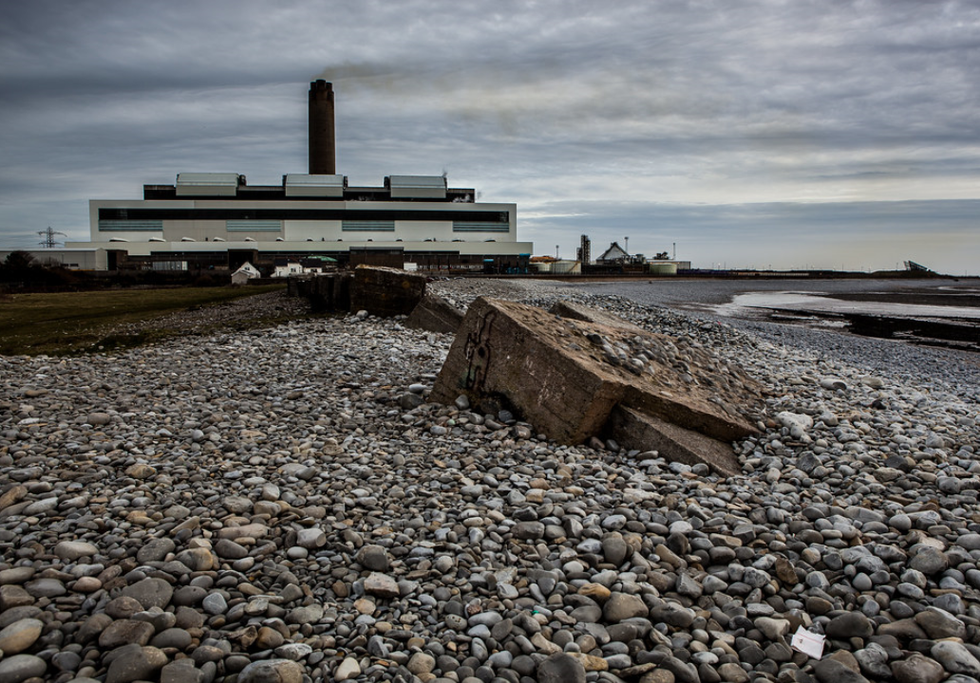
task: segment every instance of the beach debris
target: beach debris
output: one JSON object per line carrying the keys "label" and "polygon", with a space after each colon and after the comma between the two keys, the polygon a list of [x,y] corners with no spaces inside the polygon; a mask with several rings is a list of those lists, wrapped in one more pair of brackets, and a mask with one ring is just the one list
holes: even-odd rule
{"label": "beach debris", "polygon": [[735,474],[740,470],[729,443],[756,432],[750,413],[762,404],[760,385],[729,363],[720,360],[690,339],[650,333],[604,313],[565,309],[580,317],[576,320],[519,303],[479,298],[470,306],[429,398],[450,405],[461,395],[477,406],[488,400],[513,408],[541,433],[562,443],[579,444],[593,438],[610,439],[631,449],[660,451],[665,457],[690,464],[704,462],[724,474]]}
{"label": "beach debris", "polygon": [[464,313],[443,298],[427,292],[405,321],[405,326],[411,329],[420,329],[430,332],[454,334],[463,320]]}

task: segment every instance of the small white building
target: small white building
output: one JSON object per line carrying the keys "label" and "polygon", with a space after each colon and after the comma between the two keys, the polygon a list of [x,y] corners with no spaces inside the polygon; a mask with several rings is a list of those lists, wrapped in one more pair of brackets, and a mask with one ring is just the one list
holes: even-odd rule
{"label": "small white building", "polygon": [[278,278],[305,275],[316,275],[336,271],[336,260],[329,257],[313,256],[304,258],[281,258],[275,260],[275,269],[271,277]]}
{"label": "small white building", "polygon": [[261,277],[261,274],[258,269],[249,262],[244,262],[232,275],[231,279],[233,285],[242,285],[246,284],[248,280]]}
{"label": "small white building", "polygon": [[303,274],[303,268],[298,261],[287,261],[284,263],[277,263],[271,277],[275,278],[283,278],[293,276],[297,276]]}

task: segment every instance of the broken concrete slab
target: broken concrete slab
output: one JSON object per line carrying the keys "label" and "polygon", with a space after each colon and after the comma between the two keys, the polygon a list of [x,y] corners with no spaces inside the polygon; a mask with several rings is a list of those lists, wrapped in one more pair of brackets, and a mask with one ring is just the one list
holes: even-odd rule
{"label": "broken concrete slab", "polygon": [[693,465],[704,461],[728,477],[740,473],[741,469],[732,449],[728,443],[712,438],[693,430],[683,428],[651,415],[617,405],[613,410],[606,428],[606,434],[618,443],[629,444],[642,444],[645,449],[654,450],[669,461]]}
{"label": "broken concrete slab", "polygon": [[562,318],[602,324],[615,327],[626,328],[638,333],[646,333],[643,329],[611,313],[592,308],[575,302],[560,301],[554,303],[549,310],[549,312]]}
{"label": "broken concrete slab", "polygon": [[[761,404],[761,387],[732,365],[717,358],[690,340],[652,333],[607,316],[589,314],[595,322],[555,315],[524,304],[479,298],[470,306],[429,398],[451,404],[462,393],[477,407],[487,399],[512,405],[535,429],[562,443],[578,444],[616,430],[627,437],[616,439],[625,446],[649,451],[651,445],[629,441],[630,435],[658,441],[675,439],[675,457],[703,456],[701,460],[729,475],[732,465],[711,456],[719,450],[686,432],[717,442],[730,453],[730,442],[756,432],[751,415]],[[641,429],[636,420],[615,412],[617,406],[655,419]],[[685,432],[673,431],[663,425],[672,425]]]}
{"label": "broken concrete slab", "polygon": [[398,315],[409,315],[422,299],[425,292],[426,277],[395,268],[360,265],[355,269],[350,293],[351,303],[351,311],[367,310],[370,314],[380,317],[390,317]]}
{"label": "broken concrete slab", "polygon": [[405,326],[411,329],[419,329],[431,332],[455,334],[464,317],[464,313],[455,307],[445,299],[435,294],[426,293],[405,321]]}

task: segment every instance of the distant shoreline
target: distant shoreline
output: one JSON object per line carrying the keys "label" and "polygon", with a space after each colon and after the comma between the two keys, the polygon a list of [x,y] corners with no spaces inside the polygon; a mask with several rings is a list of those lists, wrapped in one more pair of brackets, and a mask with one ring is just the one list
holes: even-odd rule
{"label": "distant shoreline", "polygon": [[[980,353],[980,279],[931,278],[920,280],[837,279],[817,280],[704,280],[590,283],[582,283],[583,287],[594,291],[621,295],[643,304],[665,306],[721,318],[795,325],[871,337]],[[799,301],[780,301],[778,295],[790,292],[820,295],[799,297]],[[758,294],[747,307],[738,305],[735,298],[746,300],[750,294]]]}

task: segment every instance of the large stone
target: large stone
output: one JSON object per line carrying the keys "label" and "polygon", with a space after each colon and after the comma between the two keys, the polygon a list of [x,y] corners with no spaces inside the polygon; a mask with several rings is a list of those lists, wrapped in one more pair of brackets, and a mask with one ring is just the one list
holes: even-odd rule
{"label": "large stone", "polygon": [[604,535],[601,541],[601,548],[606,561],[618,567],[623,563],[630,554],[631,548],[620,532],[611,532]]}
{"label": "large stone", "polygon": [[9,488],[0,495],[0,511],[17,503],[18,503],[26,497],[28,492],[28,488],[20,483]]}
{"label": "large stone", "polygon": [[389,317],[397,315],[409,315],[422,299],[425,291],[426,277],[394,268],[360,265],[355,269],[350,294],[352,311],[366,310],[370,314],[382,317]]}
{"label": "large stone", "polygon": [[192,571],[208,571],[215,567],[217,563],[211,551],[207,548],[192,548],[181,552],[176,555],[176,560]]}
{"label": "large stone", "polygon": [[910,567],[928,576],[944,571],[949,566],[949,562],[944,552],[937,548],[926,546],[921,549],[909,562]]}
{"label": "large stone", "polygon": [[176,660],[162,667],[160,674],[160,683],[201,683],[204,678],[203,672],[196,668],[194,660],[189,658]]}
{"label": "large stone", "polygon": [[828,637],[842,640],[854,637],[863,638],[869,638],[874,632],[874,625],[862,612],[847,612],[832,619],[825,627],[825,632]]}
{"label": "large stone", "polygon": [[339,665],[334,674],[333,680],[336,682],[345,681],[357,677],[361,672],[360,666],[358,660],[353,657],[346,657]]}
{"label": "large stone", "polygon": [[601,322],[567,319],[524,304],[479,298],[470,306],[429,398],[450,405],[462,394],[475,406],[496,402],[512,406],[540,432],[562,443],[579,444],[594,436],[612,435],[623,446],[643,450],[659,449],[665,457],[677,457],[692,462],[706,462],[728,475],[740,470],[728,443],[756,432],[748,416],[761,406],[761,386],[732,366],[679,338],[651,333],[604,316]]}
{"label": "large stone", "polygon": [[922,627],[931,639],[938,640],[949,638],[964,638],[966,634],[966,625],[952,614],[933,606],[929,606],[914,616],[915,622]]}
{"label": "large stone", "polygon": [[356,555],[356,559],[366,570],[385,573],[389,570],[390,563],[387,551],[383,547],[373,544],[369,544],[362,547]]}
{"label": "large stone", "polygon": [[146,578],[128,586],[122,590],[122,595],[136,599],[145,610],[154,607],[164,608],[168,605],[173,594],[173,587],[166,581],[159,578]]}
{"label": "large stone", "polygon": [[2,585],[0,588],[0,612],[16,607],[30,605],[34,602],[34,598],[24,587],[17,585]]}
{"label": "large stone", "polygon": [[455,334],[464,318],[464,313],[455,307],[443,298],[427,292],[405,321],[405,326],[411,329],[419,329],[431,332]]}
{"label": "large stone", "polygon": [[19,620],[0,630],[0,650],[6,656],[15,655],[31,647],[41,634],[43,627],[43,622],[32,617]]}
{"label": "large stone", "polygon": [[300,663],[286,659],[272,659],[254,662],[246,666],[238,675],[237,683],[302,683],[304,668]]}
{"label": "large stone", "polygon": [[431,673],[434,668],[436,663],[434,658],[429,654],[421,652],[415,652],[412,656],[406,666],[409,671],[416,675]]}
{"label": "large stone", "polygon": [[692,465],[705,462],[727,476],[735,476],[742,470],[729,444],[643,413],[617,405],[611,412],[608,433],[618,443],[629,444],[647,451],[654,450],[665,459]]}
{"label": "large stone", "polygon": [[285,618],[287,623],[303,625],[304,624],[315,624],[323,617],[324,611],[322,605],[314,603],[314,604],[298,607],[289,612]]}
{"label": "large stone", "polygon": [[175,542],[169,538],[164,537],[151,539],[142,545],[137,552],[137,560],[141,563],[146,563],[158,561],[162,561],[167,555],[175,550]]}
{"label": "large stone", "polygon": [[18,683],[33,678],[42,678],[47,670],[47,663],[39,657],[27,654],[18,654],[0,659],[0,681],[7,683]]}
{"label": "large stone", "polygon": [[14,607],[6,610],[0,613],[0,628],[5,628],[23,619],[40,619],[43,613],[42,609],[33,605],[23,605],[25,606]]}
{"label": "large stone", "polygon": [[297,538],[296,542],[298,546],[308,549],[315,550],[325,545],[327,541],[326,535],[319,527],[308,528],[300,529],[297,534]]}
{"label": "large stone", "polygon": [[84,557],[95,555],[99,549],[93,544],[82,541],[61,541],[55,547],[54,551],[57,556],[63,560],[70,561],[74,561]]}
{"label": "large stone", "polygon": [[98,637],[113,621],[112,617],[104,613],[97,613],[87,618],[82,624],[75,636],[75,641],[84,644]]}
{"label": "large stone", "polygon": [[132,683],[133,681],[148,680],[155,678],[155,672],[163,667],[167,662],[167,658],[163,651],[155,647],[142,647],[138,645],[132,645],[119,648],[118,653],[113,653],[113,658],[106,675],[106,683]]}
{"label": "large stone", "polygon": [[115,620],[99,634],[99,644],[101,648],[110,649],[130,644],[147,645],[154,634],[154,628],[151,623],[129,619]]}
{"label": "large stone", "polygon": [[963,674],[976,678],[980,677],[980,663],[962,643],[951,641],[939,641],[932,646],[930,653],[935,660],[939,662],[948,673],[955,674]]}
{"label": "large stone", "polygon": [[376,572],[372,572],[368,577],[364,579],[363,585],[365,593],[384,598],[393,598],[400,596],[400,590],[397,581],[388,575]]}
{"label": "large stone", "polygon": [[649,614],[649,609],[640,596],[613,592],[603,606],[603,617],[607,622],[616,623],[632,618],[639,617],[647,617]]}
{"label": "large stone", "polygon": [[891,664],[892,675],[898,683],[940,683],[946,676],[942,666],[936,661],[923,656],[915,652],[905,660],[897,661]]}
{"label": "large stone", "polygon": [[586,671],[582,662],[569,654],[559,653],[551,656],[540,663],[537,668],[537,683],[586,683]]}
{"label": "large stone", "polygon": [[818,680],[822,683],[869,683],[867,678],[839,661],[831,658],[826,658],[814,664],[814,671]]}

